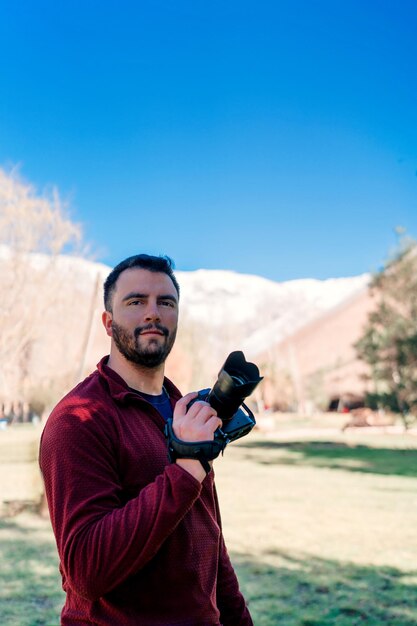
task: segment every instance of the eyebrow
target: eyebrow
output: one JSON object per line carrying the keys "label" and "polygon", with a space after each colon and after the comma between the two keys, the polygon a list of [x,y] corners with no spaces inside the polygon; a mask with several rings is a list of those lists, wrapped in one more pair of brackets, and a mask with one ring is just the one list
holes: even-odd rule
{"label": "eyebrow", "polygon": [[[122,301],[124,302],[128,300],[136,298],[139,299],[145,299],[149,297],[149,294],[140,293],[134,292],[132,292],[123,297]],[[159,300],[169,300],[174,302],[177,303],[177,298],[171,294],[163,294],[157,296],[158,301]]]}

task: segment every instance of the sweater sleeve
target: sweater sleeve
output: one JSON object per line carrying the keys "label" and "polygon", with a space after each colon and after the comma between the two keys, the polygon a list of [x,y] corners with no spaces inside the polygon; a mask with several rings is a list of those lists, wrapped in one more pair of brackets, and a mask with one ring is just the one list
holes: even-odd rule
{"label": "sweater sleeve", "polygon": [[[253,626],[253,622],[244,598],[239,588],[238,580],[229,556],[223,537],[222,532],[220,538],[217,589],[217,603],[220,613],[220,617],[222,626]],[[220,511],[216,491],[214,491],[215,502],[219,526],[221,527],[221,522]]]}
{"label": "sweater sleeve", "polygon": [[253,626],[253,622],[244,598],[239,589],[238,581],[225,546],[223,539],[221,539],[218,576],[217,591],[217,600],[222,626]]}
{"label": "sweater sleeve", "polygon": [[117,466],[117,456],[114,452],[114,443],[104,429],[100,429],[87,411],[73,413],[67,406],[66,410],[51,416],[46,425],[41,439],[40,462],[64,580],[64,587],[68,585],[78,594],[90,600],[95,600],[112,590],[149,562],[186,514],[200,495],[201,484],[176,464],[168,465],[156,479],[141,490],[139,494],[126,502],[123,501],[121,480]]}

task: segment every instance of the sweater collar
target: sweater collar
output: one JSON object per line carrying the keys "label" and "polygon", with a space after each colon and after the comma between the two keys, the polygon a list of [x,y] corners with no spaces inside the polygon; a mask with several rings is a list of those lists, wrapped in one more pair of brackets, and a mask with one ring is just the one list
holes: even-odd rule
{"label": "sweater collar", "polygon": [[[141,397],[139,392],[133,392],[128,386],[122,377],[107,365],[109,357],[109,355],[107,355],[101,359],[97,365],[97,369],[100,375],[106,382],[111,396],[118,402],[125,403],[134,398]],[[168,378],[164,377],[163,385],[168,392],[170,399],[175,402],[183,396],[179,390]]]}

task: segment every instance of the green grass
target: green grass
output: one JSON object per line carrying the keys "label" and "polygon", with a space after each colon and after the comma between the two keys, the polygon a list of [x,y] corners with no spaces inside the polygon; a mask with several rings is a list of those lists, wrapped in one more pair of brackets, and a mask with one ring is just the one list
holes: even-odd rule
{"label": "green grass", "polygon": [[[216,476],[226,541],[244,593],[249,602],[255,626],[415,626],[417,622],[417,438],[410,435],[371,435],[357,431],[341,435],[336,431],[332,437],[312,433],[311,437],[281,433],[273,438],[254,434],[229,446],[224,456],[216,461]],[[28,511],[15,517],[0,519],[0,622],[2,626],[51,626],[59,624],[59,615],[63,601],[54,542],[48,522]]]}
{"label": "green grass", "polygon": [[264,454],[259,462],[266,464],[281,464],[320,468],[318,467],[365,473],[417,477],[417,449],[399,449],[377,448],[362,444],[350,445],[345,443],[330,441],[310,441],[304,442],[294,441],[280,442],[267,440],[258,442],[243,444],[248,451],[247,458],[251,459],[251,452],[256,451],[255,455]]}
{"label": "green grass", "polygon": [[55,626],[59,624],[59,617],[64,599],[58,571],[58,562],[55,545],[49,522],[32,513],[23,513],[16,517],[0,520],[0,623],[4,626]]}
{"label": "green grass", "polygon": [[256,626],[271,626],[275,624],[284,624],[288,626],[350,626],[358,624],[381,625],[380,624],[410,626],[416,624],[416,613],[413,605],[417,588],[417,579],[414,584],[409,584],[405,575],[398,569],[386,567],[380,568],[360,566],[342,562],[314,558],[306,554],[288,554],[279,554],[281,565],[275,567],[256,562],[250,557],[246,559],[236,559],[237,569],[242,582],[242,586],[250,600],[250,606]]}

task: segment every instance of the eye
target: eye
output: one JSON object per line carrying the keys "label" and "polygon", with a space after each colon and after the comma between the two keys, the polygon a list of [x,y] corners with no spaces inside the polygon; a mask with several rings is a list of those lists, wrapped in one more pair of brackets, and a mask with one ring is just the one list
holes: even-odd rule
{"label": "eye", "polygon": [[128,302],[128,306],[132,306],[130,305],[136,306],[144,303],[143,302],[142,300],[135,299],[137,300],[132,300]]}
{"label": "eye", "polygon": [[171,300],[163,300],[160,302],[161,306],[162,306],[170,308],[174,308],[175,307],[175,303]]}

